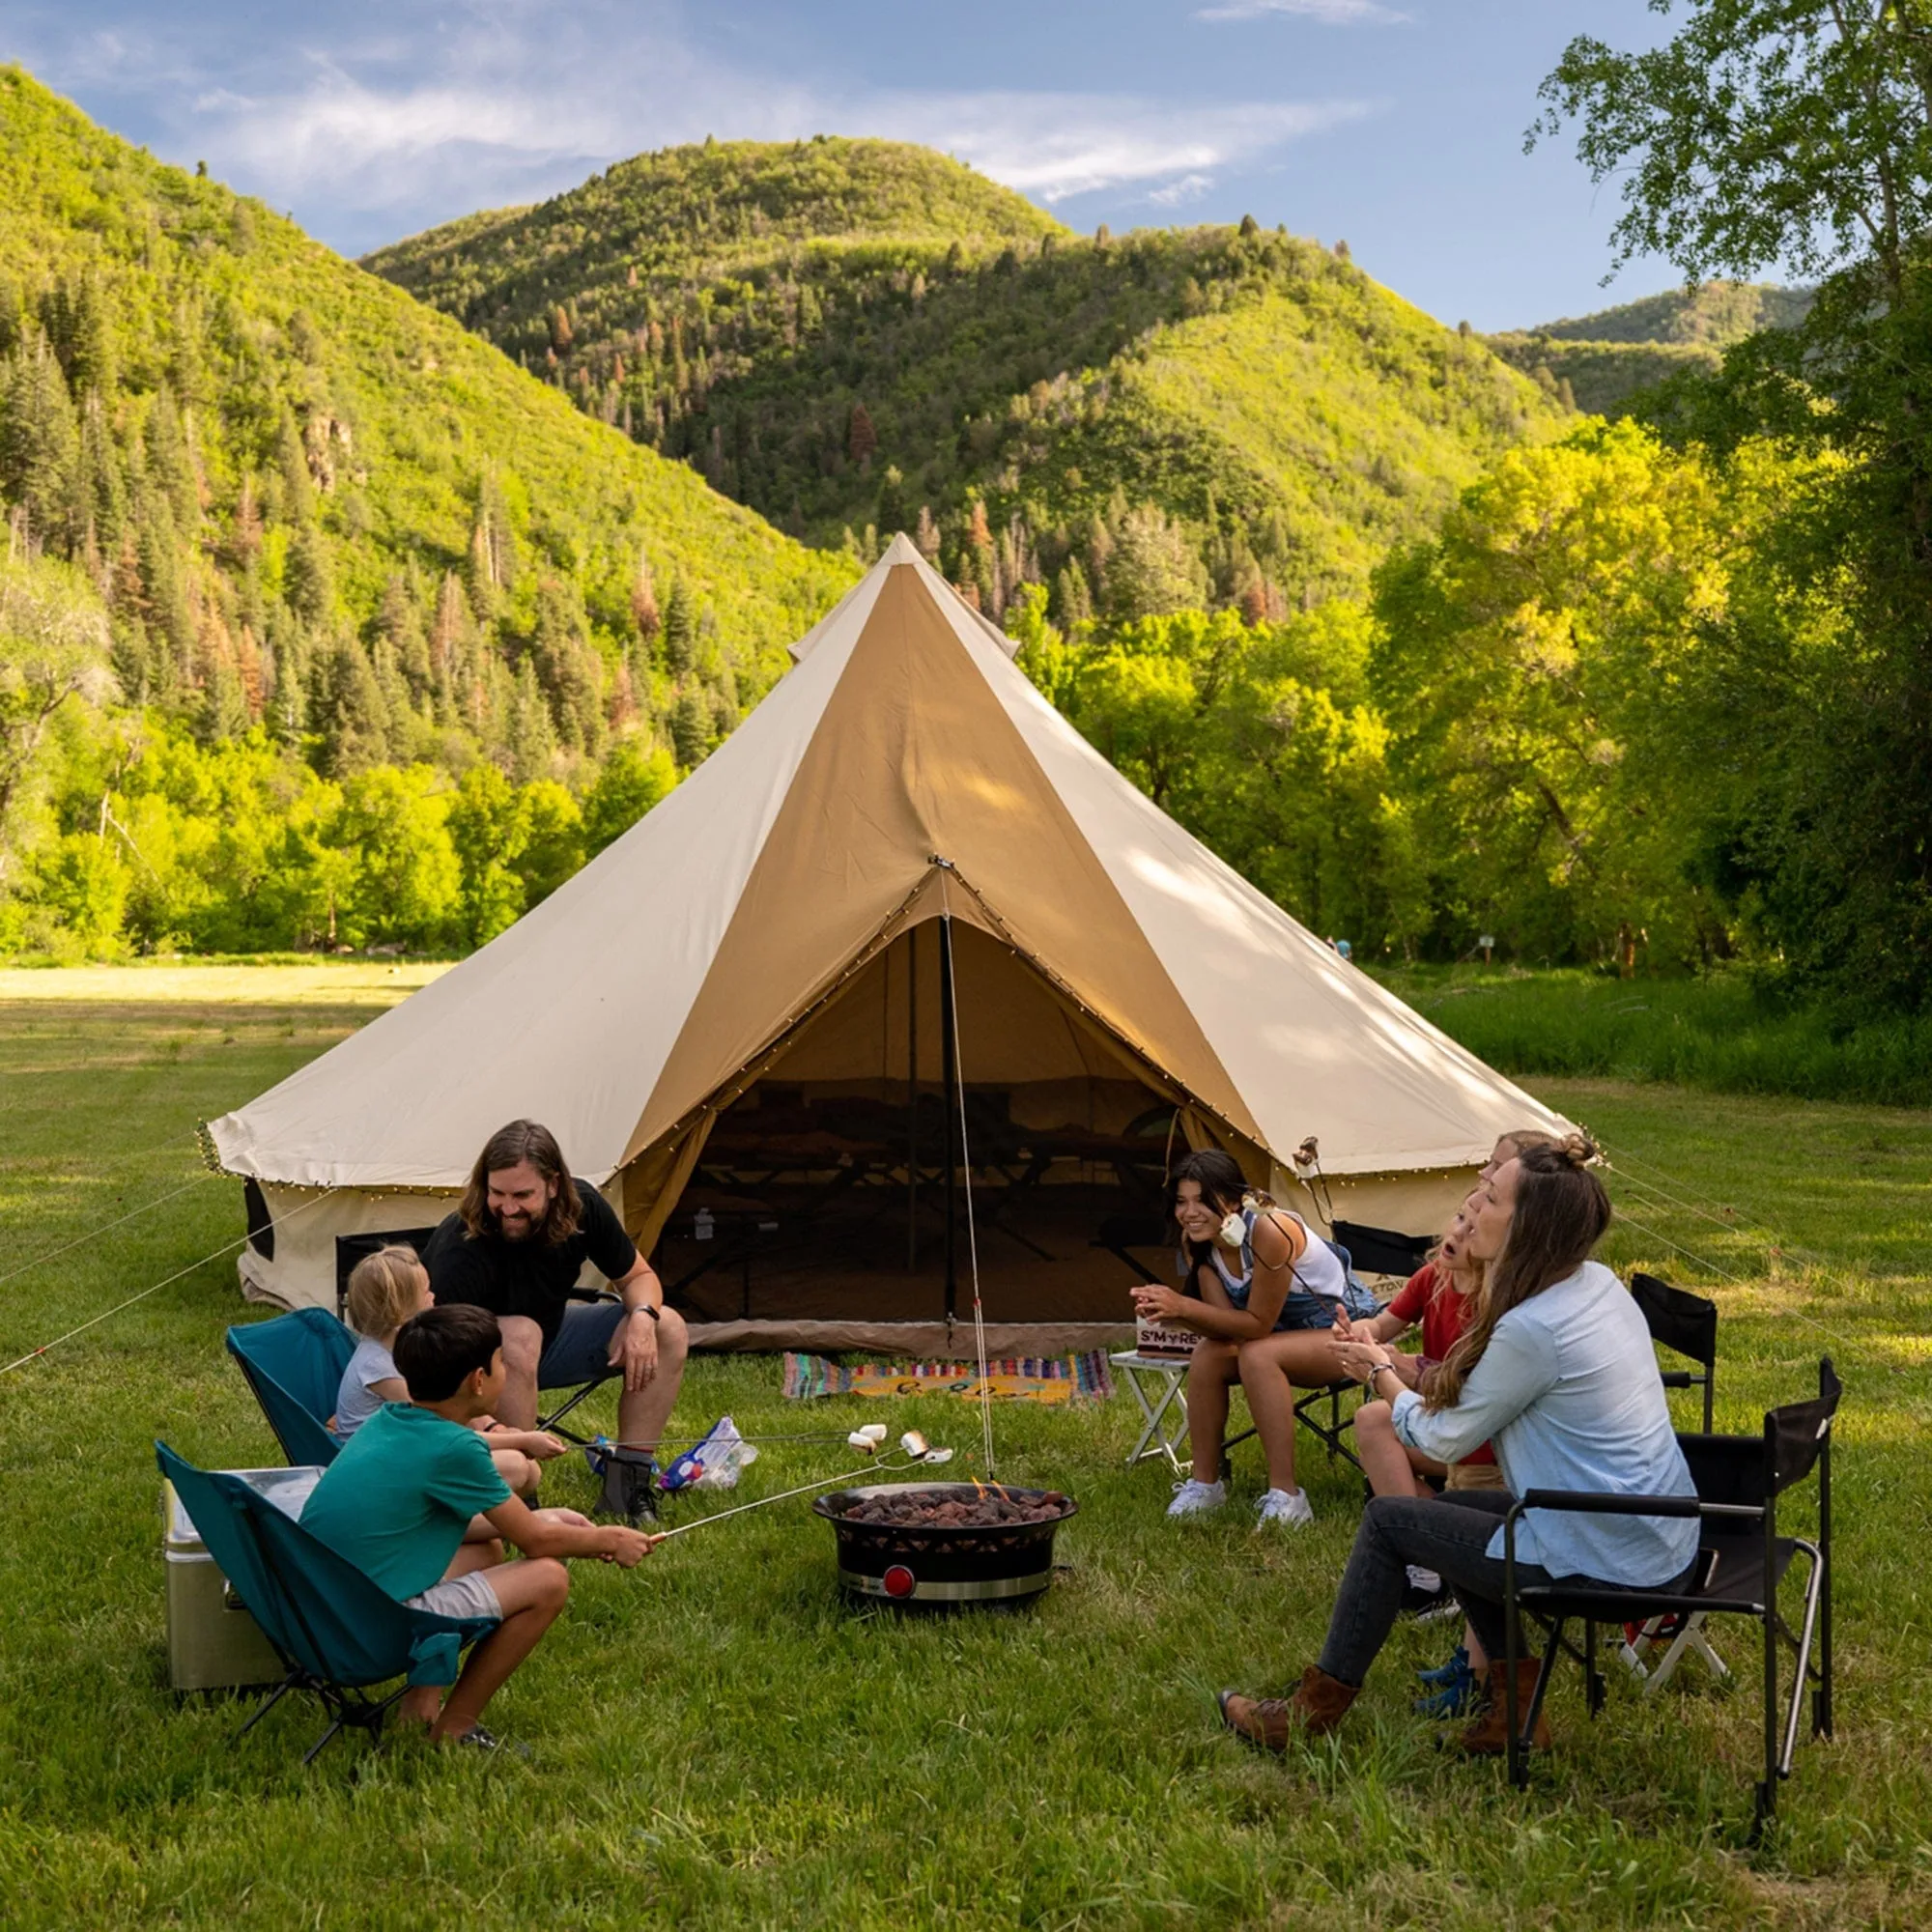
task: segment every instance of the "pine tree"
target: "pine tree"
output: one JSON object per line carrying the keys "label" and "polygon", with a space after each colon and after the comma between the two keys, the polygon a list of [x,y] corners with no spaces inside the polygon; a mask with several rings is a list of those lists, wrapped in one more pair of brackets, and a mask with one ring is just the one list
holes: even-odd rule
{"label": "pine tree", "polygon": [[550,777],[555,760],[557,734],[531,658],[526,655],[518,668],[508,717],[508,748],[511,777],[521,785]]}
{"label": "pine tree", "polygon": [[319,628],[327,626],[333,616],[335,605],[333,569],[327,539],[311,520],[298,525],[289,548],[283,593],[291,611],[305,623]]}
{"label": "pine tree", "polygon": [[42,335],[30,345],[23,343],[9,359],[4,384],[0,385],[0,493],[25,511],[30,538],[66,553],[76,544],[85,524],[78,514],[79,430],[73,407],[58,363]]}
{"label": "pine tree", "polygon": [[882,477],[877,511],[878,529],[889,538],[902,531],[905,522],[905,509],[902,473],[895,465],[888,465]]}
{"label": "pine tree", "polygon": [[1056,577],[1053,597],[1053,617],[1064,631],[1091,619],[1094,613],[1094,600],[1084,572],[1077,557],[1069,556]]}
{"label": "pine tree", "polygon": [[696,611],[694,598],[681,575],[673,575],[663,617],[663,652],[665,664],[674,675],[681,675],[690,669],[695,658],[696,636]]}
{"label": "pine tree", "polygon": [[387,644],[413,701],[421,699],[433,687],[430,650],[417,601],[403,574],[393,572],[386,582],[376,622],[378,636]]}
{"label": "pine tree", "polygon": [[661,613],[656,595],[653,574],[648,553],[640,550],[631,596],[631,610],[639,638],[647,643],[656,636],[661,622]]}
{"label": "pine tree", "polygon": [[928,505],[922,503],[918,516],[914,536],[915,546],[928,564],[935,564],[941,554],[942,544],[940,530]]}
{"label": "pine tree", "polygon": [[711,713],[699,689],[694,684],[687,683],[679,693],[670,722],[673,753],[679,765],[689,772],[700,763],[711,746]]}
{"label": "pine tree", "polygon": [[168,497],[178,531],[191,541],[200,520],[200,488],[184,418],[168,384],[159,386],[149,412],[143,437],[147,474]]}
{"label": "pine tree", "polygon": [[314,708],[313,722],[324,737],[324,762],[329,775],[338,779],[387,761],[389,753],[389,723],[383,692],[368,658],[353,638],[340,633],[323,660],[321,703]]}
{"label": "pine tree", "polygon": [[276,469],[281,488],[278,513],[281,521],[294,526],[312,516],[314,494],[300,431],[292,412],[284,410],[277,427],[275,454]]}
{"label": "pine tree", "polygon": [[870,415],[863,402],[854,402],[850,413],[847,436],[847,453],[851,461],[863,469],[867,469],[879,441]]}

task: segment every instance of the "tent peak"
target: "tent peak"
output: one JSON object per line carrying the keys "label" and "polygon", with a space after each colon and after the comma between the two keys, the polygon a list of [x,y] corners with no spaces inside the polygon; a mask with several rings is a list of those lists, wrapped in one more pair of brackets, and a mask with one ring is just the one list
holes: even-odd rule
{"label": "tent peak", "polygon": [[1009,662],[1015,655],[1019,644],[973,606],[927,562],[912,540],[902,531],[895,534],[873,565],[837,606],[788,649],[795,663],[801,663],[823,642],[835,637],[852,638],[864,630],[877,603],[882,587],[896,570],[910,568],[957,636],[978,638],[995,646]]}

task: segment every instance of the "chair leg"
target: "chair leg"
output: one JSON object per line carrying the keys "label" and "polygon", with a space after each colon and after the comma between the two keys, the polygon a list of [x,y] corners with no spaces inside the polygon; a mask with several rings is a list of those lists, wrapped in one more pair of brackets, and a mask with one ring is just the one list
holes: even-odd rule
{"label": "chair leg", "polygon": [[316,1742],[303,1755],[300,1763],[305,1767],[312,1763],[323,1749],[344,1726],[345,1719],[338,1714]]}
{"label": "chair leg", "polygon": [[568,1414],[591,1393],[612,1378],[607,1375],[596,1378],[582,1385],[562,1404],[548,1416],[539,1416],[538,1428],[547,1432],[554,1430],[560,1419]]}
{"label": "chair leg", "polygon": [[235,1743],[239,1742],[288,1692],[299,1686],[299,1674],[293,1672],[278,1685],[274,1687],[235,1734]]}
{"label": "chair leg", "polygon": [[1778,1773],[1778,1694],[1776,1608],[1775,1600],[1766,1604],[1763,1618],[1763,1669],[1764,1776],[1757,1788],[1757,1802],[1750,1842],[1756,1843],[1766,1821],[1774,1815]]}
{"label": "chair leg", "polygon": [[1564,1620],[1558,1617],[1552,1624],[1550,1641],[1542,1660],[1528,1711],[1524,1713],[1520,1729],[1520,1741],[1526,1758],[1538,1718],[1541,1713],[1558,1656],[1565,1647],[1563,1639]]}
{"label": "chair leg", "polygon": [[1596,1646],[1596,1626],[1593,1620],[1585,1618],[1584,1662],[1586,1696],[1586,1709],[1593,1719],[1601,1713],[1605,1702],[1605,1680],[1597,1668]]}
{"label": "chair leg", "polygon": [[[1798,1546],[1809,1555],[1811,1568],[1806,1586],[1802,1635],[1797,1647],[1798,1653],[1794,1684],[1778,1767],[1779,1775],[1788,1777],[1795,1749],[1801,1709],[1810,1671],[1810,1655],[1817,1619],[1824,1571],[1823,1560],[1813,1546],[1802,1543]],[[1816,1731],[1814,1704],[1814,1736]]]}

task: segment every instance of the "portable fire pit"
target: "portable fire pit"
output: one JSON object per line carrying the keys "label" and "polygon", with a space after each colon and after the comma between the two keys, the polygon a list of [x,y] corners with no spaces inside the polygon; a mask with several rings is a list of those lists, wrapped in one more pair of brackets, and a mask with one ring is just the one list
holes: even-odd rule
{"label": "portable fire pit", "polygon": [[1061,1492],[968,1484],[886,1484],[840,1491],[814,1500],[812,1510],[830,1520],[836,1537],[841,1586],[855,1595],[901,1604],[957,1604],[1021,1600],[1044,1591],[1052,1580],[1054,1532],[1078,1507]]}

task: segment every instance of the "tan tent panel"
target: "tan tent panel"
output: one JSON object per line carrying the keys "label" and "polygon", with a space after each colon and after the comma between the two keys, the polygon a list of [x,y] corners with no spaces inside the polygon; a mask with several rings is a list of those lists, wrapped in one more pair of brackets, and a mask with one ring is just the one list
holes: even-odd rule
{"label": "tan tent panel", "polygon": [[[292,1304],[332,1301],[350,1237],[438,1219],[491,1130],[519,1116],[549,1122],[581,1178],[606,1188],[704,1341],[936,1349],[970,1304],[973,1257],[998,1350],[1043,1350],[1118,1332],[1131,1275],[1162,1267],[1158,1185],[1175,1149],[1215,1141],[1302,1211],[1421,1234],[1439,1226],[1501,1129],[1565,1124],[1333,954],[1126,783],[1044,701],[1010,662],[1012,644],[960,601],[901,536],[857,588],[794,648],[796,667],[716,754],[637,826],[496,942],[209,1132],[223,1169],[255,1180],[276,1228],[242,1258],[249,1293]],[[1319,1168],[1293,1165],[1313,1136]]]}

